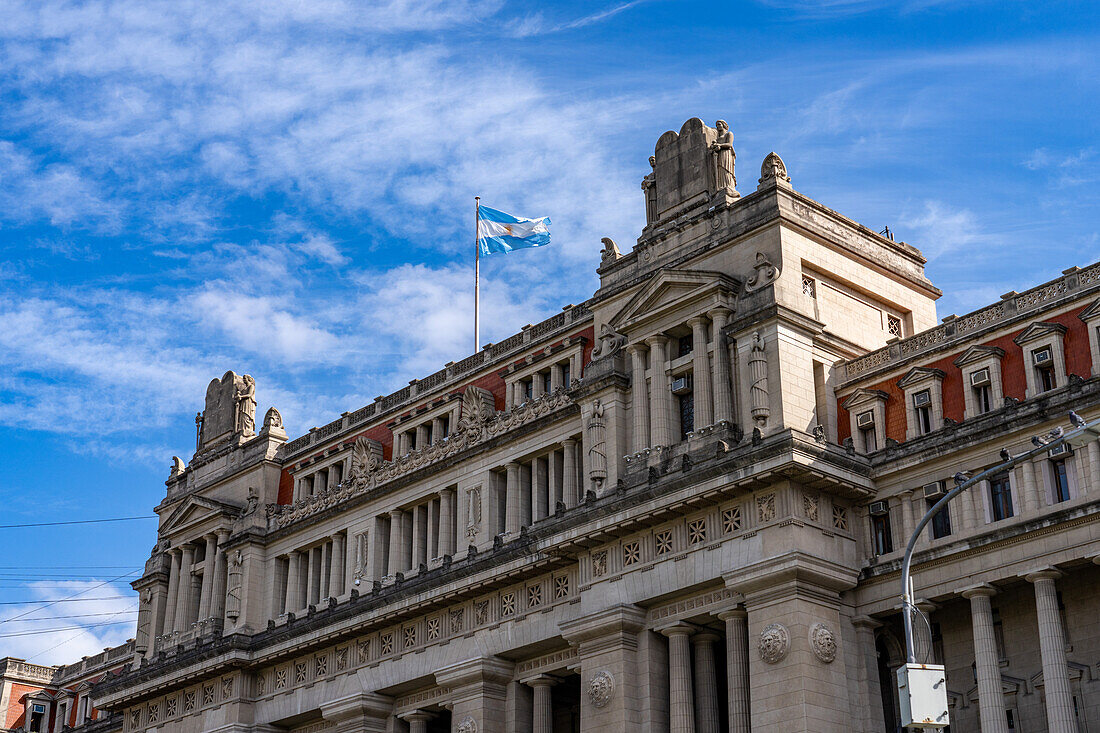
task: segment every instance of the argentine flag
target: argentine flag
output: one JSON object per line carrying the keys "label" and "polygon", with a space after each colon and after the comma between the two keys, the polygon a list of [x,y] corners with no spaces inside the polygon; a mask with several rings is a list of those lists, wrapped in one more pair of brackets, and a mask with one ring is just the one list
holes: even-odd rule
{"label": "argentine flag", "polygon": [[537,247],[549,244],[551,239],[548,227],[550,221],[549,217],[533,219],[518,217],[481,205],[478,210],[477,239],[480,254],[484,256],[494,253],[507,253],[515,249]]}

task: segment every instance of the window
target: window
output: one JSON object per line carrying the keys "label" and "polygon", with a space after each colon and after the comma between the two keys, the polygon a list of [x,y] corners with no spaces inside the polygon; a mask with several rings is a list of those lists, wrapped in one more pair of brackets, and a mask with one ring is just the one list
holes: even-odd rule
{"label": "window", "polygon": [[991,385],[985,384],[973,387],[975,402],[979,414],[983,414],[992,411],[992,394]]}
{"label": "window", "polygon": [[683,336],[678,339],[678,352],[677,350],[678,357],[682,357],[692,353],[693,351],[693,336],[687,335],[688,336]]}
{"label": "window", "polygon": [[1048,346],[1032,352],[1032,360],[1035,370],[1036,380],[1039,392],[1044,392],[1054,389],[1057,385],[1052,349]]}
{"label": "window", "polygon": [[917,424],[917,428],[918,434],[923,435],[930,433],[933,429],[932,420],[932,398],[930,389],[925,389],[913,394],[914,413]]}
{"label": "window", "polygon": [[533,397],[533,379],[523,380],[523,385],[524,395],[526,400],[531,400]]}
{"label": "window", "polygon": [[889,334],[894,337],[901,338],[903,335],[903,329],[901,317],[887,314],[887,329]]}
{"label": "window", "polygon": [[570,364],[571,363],[567,362],[562,365],[563,384],[568,388],[570,385],[571,380],[570,369]]}
{"label": "window", "polygon": [[876,451],[878,448],[876,435],[874,426],[873,424],[868,427],[860,428],[860,434],[863,446],[864,452],[869,453]]}
{"label": "window", "polygon": [[1060,503],[1070,499],[1069,479],[1067,467],[1067,462],[1064,460],[1051,460],[1051,465],[1053,480],[1053,503]]}
{"label": "window", "polygon": [[[949,512],[949,506],[945,506],[933,516],[930,524],[933,538],[938,539],[948,536],[952,533]],[[927,499],[927,504],[930,509],[939,499],[939,497]]]}
{"label": "window", "polygon": [[547,371],[539,375],[542,380],[543,394],[548,394],[552,392],[551,383],[551,377],[550,372]]}
{"label": "window", "polygon": [[939,622],[930,622],[930,633],[932,645],[933,663],[938,664],[944,664],[945,655],[944,651],[942,630]]}
{"label": "window", "polygon": [[893,551],[893,547],[892,536],[889,517],[888,513],[872,515],[871,519],[872,527],[872,534],[874,546],[874,551],[876,555],[882,555],[887,554]]}
{"label": "window", "polygon": [[1010,481],[1007,475],[990,480],[990,501],[992,520],[998,521],[1014,516],[1012,502]]}
{"label": "window", "polygon": [[681,433],[681,440],[685,440],[688,433],[694,430],[694,410],[693,393],[678,395]]}
{"label": "window", "polygon": [[803,275],[802,280],[802,289],[804,294],[811,298],[816,299],[816,282],[813,278]]}
{"label": "window", "polygon": [[1003,622],[998,608],[992,608],[991,611],[993,631],[995,639],[995,643],[998,655],[998,659],[1003,662],[1007,660],[1004,642],[1004,631]]}
{"label": "window", "polygon": [[1015,730],[1016,728],[1014,718],[1013,710],[1009,707],[1006,711],[1007,726],[1009,730]]}

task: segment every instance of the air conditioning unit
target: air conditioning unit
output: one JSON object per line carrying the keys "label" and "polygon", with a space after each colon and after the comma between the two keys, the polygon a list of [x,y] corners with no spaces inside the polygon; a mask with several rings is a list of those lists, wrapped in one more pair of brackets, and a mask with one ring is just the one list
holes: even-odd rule
{"label": "air conditioning unit", "polygon": [[1052,448],[1048,451],[1049,456],[1052,458],[1067,456],[1072,455],[1072,447],[1067,443],[1063,443]]}
{"label": "air conditioning unit", "polygon": [[869,506],[869,512],[873,515],[883,515],[889,512],[888,502],[883,500],[884,501],[878,501],[872,502]]}
{"label": "air conditioning unit", "polygon": [[938,498],[942,496],[946,493],[942,481],[937,481],[926,484],[922,487],[924,496],[927,499]]}
{"label": "air conditioning unit", "polygon": [[972,372],[970,375],[970,383],[972,387],[978,387],[988,385],[991,383],[989,367]]}
{"label": "air conditioning unit", "polygon": [[671,391],[673,394],[680,395],[690,392],[692,387],[690,377],[686,376],[673,379],[671,386]]}
{"label": "air conditioning unit", "polygon": [[1044,365],[1052,362],[1053,357],[1052,350],[1048,347],[1032,352],[1033,362],[1036,365]]}
{"label": "air conditioning unit", "polygon": [[46,711],[45,705],[41,704],[32,704],[32,714],[44,714]]}
{"label": "air conditioning unit", "polygon": [[861,429],[871,427],[874,425],[874,418],[873,411],[867,411],[857,415],[856,421],[857,427]]}

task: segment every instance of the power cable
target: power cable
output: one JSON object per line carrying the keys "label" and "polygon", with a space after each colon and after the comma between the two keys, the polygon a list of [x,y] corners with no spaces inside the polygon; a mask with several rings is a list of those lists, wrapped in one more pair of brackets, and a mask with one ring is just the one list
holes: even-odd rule
{"label": "power cable", "polygon": [[79,626],[74,626],[58,627],[33,631],[15,632],[4,634],[0,634],[0,638],[13,638],[74,630],[83,630],[108,626],[113,626],[132,623],[130,619],[115,622],[109,621]]}
{"label": "power cable", "polygon": [[[62,602],[67,602],[79,599],[83,594],[117,581],[130,575],[132,573],[126,573],[107,581],[105,581],[85,590],[63,599],[47,602],[42,608]],[[7,619],[0,620],[0,625],[27,615],[34,612],[37,609],[32,609]],[[0,605],[17,605],[19,602],[0,602]],[[83,599],[86,600],[94,600],[92,599]]]}
{"label": "power cable", "polygon": [[[21,619],[19,623],[29,623],[35,621],[49,621],[65,619],[111,616],[117,615],[121,612],[104,612],[85,614],[79,614],[55,616],[37,618],[33,617]],[[136,608],[129,610],[132,612],[137,612]]]}
{"label": "power cable", "polygon": [[142,516],[81,520],[75,520],[55,522],[31,523],[0,525],[0,529],[24,528],[69,525],[87,524],[128,521],[159,518],[155,515]]}
{"label": "power cable", "polygon": [[[42,609],[56,603],[69,603],[120,599],[127,598],[132,599],[136,596],[130,595],[117,595],[119,596],[96,597],[80,598],[74,597],[49,601],[10,601],[0,602],[0,605],[24,605],[43,604]],[[17,616],[9,619],[0,620],[0,623],[5,623],[21,617]],[[32,609],[29,613],[40,609]]]}

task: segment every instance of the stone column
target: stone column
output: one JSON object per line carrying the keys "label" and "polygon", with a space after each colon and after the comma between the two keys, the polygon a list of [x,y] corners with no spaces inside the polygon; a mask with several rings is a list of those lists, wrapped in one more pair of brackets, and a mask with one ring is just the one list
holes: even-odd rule
{"label": "stone column", "polygon": [[338,533],[333,536],[332,545],[332,557],[330,565],[329,596],[338,597],[344,593],[343,581],[345,574],[346,552],[346,543],[344,534]]}
{"label": "stone column", "polygon": [[532,477],[531,488],[533,496],[532,503],[533,520],[537,521],[546,518],[549,513],[549,487],[547,473],[547,458],[534,458],[532,462]]}
{"label": "stone column", "polygon": [[520,463],[519,478],[519,499],[520,503],[519,514],[519,519],[521,526],[530,524],[533,515],[532,510],[533,462],[530,464]]}
{"label": "stone column", "polygon": [[329,591],[329,583],[331,572],[331,542],[326,541],[318,548],[320,556],[319,579],[319,589],[317,602],[321,603],[331,595]]}
{"label": "stone column", "polygon": [[882,728],[884,717],[882,706],[882,697],[878,669],[878,657],[874,636],[875,630],[882,624],[867,616],[857,616],[851,620],[856,633],[858,658],[855,673],[855,682],[859,689],[858,708],[861,714],[859,731],[876,731]]}
{"label": "stone column", "polygon": [[577,441],[571,437],[562,441],[564,455],[562,472],[563,500],[567,508],[575,506],[578,502],[577,487],[576,450]]}
{"label": "stone column", "polygon": [[1033,462],[1029,460],[1018,464],[1018,468],[1022,495],[1021,501],[1022,514],[1030,514],[1041,508],[1040,494],[1036,484],[1035,475],[1035,466]]}
{"label": "stone column", "polygon": [[553,364],[550,368],[550,376],[551,380],[550,384],[552,392],[563,386],[563,371],[560,364]]}
{"label": "stone column", "polygon": [[416,710],[412,712],[403,714],[399,716],[409,724],[409,733],[427,733],[427,724],[433,716],[428,712],[421,710]]}
{"label": "stone column", "polygon": [[175,617],[174,630],[178,632],[185,631],[191,622],[190,617],[190,611],[192,591],[192,570],[194,551],[194,546],[187,544],[181,547],[181,560]]}
{"label": "stone column", "polygon": [[547,456],[548,507],[550,514],[556,513],[557,502],[564,501],[562,492],[561,479],[561,471],[558,464],[558,452],[555,448]]}
{"label": "stone column", "polygon": [[306,604],[307,608],[310,604],[315,605],[321,602],[321,577],[324,573],[322,567],[325,548],[318,546],[309,551],[309,600]]}
{"label": "stone column", "polygon": [[531,375],[532,385],[532,398],[537,399],[542,396],[543,396],[544,392],[543,388],[544,384],[542,376],[539,372]]}
{"label": "stone column", "polygon": [[902,516],[902,524],[899,544],[899,549],[904,549],[916,525],[916,520],[914,516],[914,490],[908,490],[900,493],[899,498],[901,502]]}
{"label": "stone column", "polygon": [[299,591],[300,587],[300,577],[301,553],[298,551],[291,551],[288,555],[288,568],[286,592],[284,608],[284,612],[288,613],[297,612],[300,608],[300,595]]}
{"label": "stone column", "polygon": [[427,510],[425,505],[421,504],[412,509],[412,554],[411,571],[416,572],[422,563],[426,563],[426,536]]}
{"label": "stone column", "polygon": [[454,489],[448,488],[441,491],[440,518],[440,554],[453,556],[455,552],[456,537],[455,522],[455,503],[456,495]]}
{"label": "stone column", "polygon": [[387,574],[392,576],[399,572],[405,572],[408,564],[405,552],[404,525],[404,518],[405,512],[399,509],[389,511],[390,521],[390,543]]}
{"label": "stone column", "polygon": [[714,424],[714,418],[711,382],[711,373],[707,345],[707,330],[708,320],[702,316],[689,319],[688,324],[692,327],[693,343],[693,384],[695,419],[695,426],[700,428]]}
{"label": "stone column", "polygon": [[1086,449],[1089,467],[1089,485],[1081,487],[1080,494],[1085,494],[1100,491],[1100,442],[1094,440],[1088,444]]}
{"label": "stone column", "polygon": [[428,436],[428,426],[426,422],[417,426],[416,431],[416,450],[423,450],[429,443]]}
{"label": "stone column", "polygon": [[731,375],[729,357],[729,353],[725,345],[725,338],[722,332],[728,321],[730,310],[723,308],[718,308],[708,312],[712,322],[712,338],[714,345],[714,383],[713,388],[714,410],[714,423],[724,422],[733,422]]}
{"label": "stone column", "polygon": [[652,375],[651,416],[650,422],[651,434],[651,442],[653,446],[667,446],[673,444],[672,429],[672,408],[670,387],[667,372],[667,348],[669,339],[662,334],[645,339],[650,348],[650,370]]}
{"label": "stone column", "polygon": [[1078,733],[1072,693],[1070,686],[1065,648],[1065,638],[1059,611],[1055,580],[1063,574],[1054,568],[1045,568],[1027,575],[1025,579],[1034,584],[1045,697],[1047,724],[1050,733]]}
{"label": "stone column", "polygon": [[713,643],[721,638],[712,632],[697,633],[692,640],[695,651],[695,716],[697,733],[720,733],[720,719],[718,705],[717,681]]}
{"label": "stone column", "polygon": [[439,548],[440,540],[440,500],[438,496],[429,500],[427,507],[427,558],[430,560],[440,556]]}
{"label": "stone column", "polygon": [[[213,596],[210,606],[210,615],[214,618],[220,619],[224,617],[227,587],[228,563],[225,547],[230,533],[226,530],[219,530],[216,535],[216,553],[214,565]],[[245,592],[245,588],[241,589],[242,599]]]}
{"label": "stone column", "polygon": [[527,685],[533,688],[533,733],[553,733],[552,687],[557,683],[557,679],[549,675],[542,675],[526,681]]}
{"label": "stone column", "polygon": [[168,590],[165,605],[165,614],[162,629],[163,635],[175,631],[175,621],[176,607],[178,602],[179,582],[181,571],[181,550],[174,548],[168,551],[170,557]]}
{"label": "stone column", "polygon": [[512,460],[506,466],[506,504],[505,513],[506,519],[505,526],[506,532],[510,535],[518,535],[522,525],[520,513],[521,509],[520,490],[520,464]]}
{"label": "stone column", "polygon": [[695,712],[693,700],[690,643],[689,638],[695,628],[682,622],[660,630],[669,640],[670,727],[670,733],[695,733]]}
{"label": "stone column", "polygon": [[435,444],[439,442],[444,438],[443,417],[440,415],[432,419],[432,437],[431,444]]}
{"label": "stone column", "polygon": [[728,713],[730,733],[750,733],[751,729],[750,717],[747,622],[747,613],[742,607],[719,613],[717,617],[725,622],[727,659]]}
{"label": "stone column", "polygon": [[203,620],[210,617],[211,600],[213,591],[212,586],[214,577],[214,562],[217,551],[216,546],[216,535],[209,534],[204,537],[206,541],[203,568],[203,573],[198,614],[198,620]]}
{"label": "stone column", "polygon": [[632,366],[632,381],[631,385],[632,407],[632,452],[640,452],[649,446],[649,404],[645,365],[645,347],[640,344],[631,344],[627,349],[631,356]]}
{"label": "stone column", "polygon": [[1007,733],[1008,729],[1003,696],[998,657],[993,628],[990,598],[996,593],[996,589],[988,585],[979,585],[963,591],[961,595],[970,600],[971,608],[977,681],[978,683],[979,705],[982,733]]}

